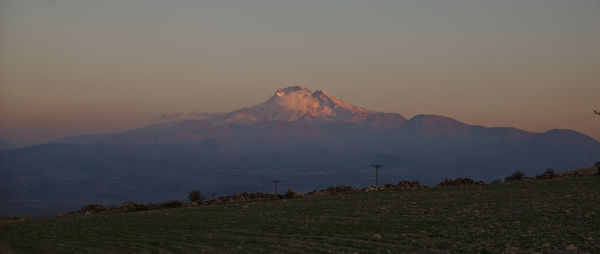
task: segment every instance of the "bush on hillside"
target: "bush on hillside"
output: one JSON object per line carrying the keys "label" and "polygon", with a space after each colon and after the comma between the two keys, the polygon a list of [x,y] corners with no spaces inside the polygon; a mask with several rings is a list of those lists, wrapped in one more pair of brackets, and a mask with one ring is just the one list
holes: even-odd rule
{"label": "bush on hillside", "polygon": [[600,174],[600,161],[598,161],[594,164],[598,171],[598,174]]}
{"label": "bush on hillside", "polygon": [[152,204],[145,205],[143,204],[131,201],[127,201],[117,206],[113,206],[109,208],[112,211],[139,211],[148,210],[152,209]]}
{"label": "bush on hillside", "polygon": [[245,192],[241,193],[236,193],[229,195],[224,195],[217,198],[213,200],[210,202],[217,203],[237,202],[246,201],[270,200],[275,200],[279,199],[279,196],[273,194],[267,193],[255,192],[257,193],[250,193]]}
{"label": "bush on hillside", "polygon": [[290,189],[282,196],[283,199],[287,199],[300,198],[304,197],[304,195],[300,193],[297,193]]}
{"label": "bush on hillside", "polygon": [[180,201],[174,200],[176,201],[171,201],[160,203],[159,206],[161,208],[177,208],[182,207],[183,203],[184,202]]}
{"label": "bush on hillside", "polygon": [[396,185],[394,186],[393,184],[392,189],[405,189],[420,188],[424,188],[427,186],[422,185],[417,181],[409,181],[403,180],[405,181],[401,181]]}
{"label": "bush on hillside", "polygon": [[504,181],[506,182],[517,181],[521,181],[525,176],[525,174],[521,171],[515,171],[515,172],[510,175],[511,176],[506,177]]}
{"label": "bush on hillside", "polygon": [[495,180],[491,182],[491,184],[495,184],[502,183],[502,179],[500,178],[499,178],[495,179]]}
{"label": "bush on hillside", "polygon": [[85,206],[79,210],[79,213],[84,214],[93,214],[101,212],[107,211],[107,209],[104,205],[98,204],[90,204]]}
{"label": "bush on hillside", "polygon": [[437,186],[459,186],[476,185],[480,185],[485,184],[481,181],[473,181],[472,179],[468,178],[462,178],[450,179],[447,178]]}
{"label": "bush on hillside", "polygon": [[202,204],[205,199],[205,198],[201,193],[200,191],[196,190],[194,190],[188,194],[188,198],[191,202],[195,202],[199,204]]}
{"label": "bush on hillside", "polygon": [[540,175],[536,175],[536,179],[550,179],[556,177],[555,171],[553,169],[549,168],[548,167],[544,173]]}

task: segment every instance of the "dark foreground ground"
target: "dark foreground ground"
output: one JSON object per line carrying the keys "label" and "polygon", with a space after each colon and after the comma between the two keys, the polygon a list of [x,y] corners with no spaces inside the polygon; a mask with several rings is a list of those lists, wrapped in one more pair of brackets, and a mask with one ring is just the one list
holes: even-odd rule
{"label": "dark foreground ground", "polygon": [[572,178],[466,187],[450,187],[365,193],[353,193],[287,200],[241,203],[74,217],[55,220],[30,220],[0,225],[0,253],[140,253],[257,252],[311,253],[320,252],[351,253],[422,252],[435,253],[449,252],[478,253],[523,252],[560,253],[565,252],[600,253],[600,177]]}

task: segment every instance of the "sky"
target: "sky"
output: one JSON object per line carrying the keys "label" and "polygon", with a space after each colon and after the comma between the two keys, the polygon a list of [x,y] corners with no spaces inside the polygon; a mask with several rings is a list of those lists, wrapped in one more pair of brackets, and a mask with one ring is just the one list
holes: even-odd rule
{"label": "sky", "polygon": [[191,113],[225,112],[262,102],[274,93],[277,88],[298,85],[327,92],[349,103],[379,111],[399,113],[408,118],[420,113],[443,115],[471,124],[490,126],[514,126],[528,131],[541,132],[556,128],[574,129],[600,140],[600,116],[591,113],[600,106],[600,0],[413,0],[401,1],[309,0],[303,1],[279,0],[203,1],[181,0],[166,1],[152,0],[0,0],[0,136],[20,145],[41,143],[69,135],[116,132],[162,121],[161,116]]}

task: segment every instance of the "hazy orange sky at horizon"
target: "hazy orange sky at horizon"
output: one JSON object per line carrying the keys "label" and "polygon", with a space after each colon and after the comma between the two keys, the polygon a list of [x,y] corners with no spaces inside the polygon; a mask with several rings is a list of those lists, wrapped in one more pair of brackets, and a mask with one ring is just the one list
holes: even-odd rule
{"label": "hazy orange sky at horizon", "polygon": [[489,126],[510,126],[540,133],[554,128],[575,129],[600,141],[600,117],[592,112],[600,108],[600,0],[518,0],[360,1],[346,0],[314,1],[261,0],[251,1],[180,1],[0,0],[0,136],[21,145],[40,143],[69,135],[116,132],[162,121],[161,116],[197,112],[226,112],[262,102],[278,88],[299,84],[314,90],[323,90],[349,103],[379,111],[399,113],[408,118],[421,113],[447,116],[469,124]]}

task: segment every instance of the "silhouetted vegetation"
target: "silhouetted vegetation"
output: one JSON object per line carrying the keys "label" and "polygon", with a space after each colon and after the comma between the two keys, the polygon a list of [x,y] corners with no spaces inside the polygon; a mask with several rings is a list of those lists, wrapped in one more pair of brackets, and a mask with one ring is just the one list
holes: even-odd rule
{"label": "silhouetted vegetation", "polygon": [[104,205],[98,204],[89,204],[80,209],[80,211],[79,212],[83,214],[92,214],[106,211],[107,209]]}
{"label": "silhouetted vegetation", "polygon": [[157,208],[157,205],[149,203],[150,204],[143,204],[131,201],[127,201],[129,202],[124,202],[120,205],[115,207],[110,207],[109,210],[114,211],[142,211],[146,210],[155,209]]}
{"label": "silhouetted vegetation", "polygon": [[276,200],[280,197],[274,194],[257,192],[255,193],[250,193],[244,192],[242,193],[235,193],[230,195],[226,195],[218,197],[215,199],[210,201],[210,203],[229,203],[234,202],[253,201],[272,200]]}
{"label": "silhouetted vegetation", "polygon": [[524,173],[521,171],[516,171],[509,176],[504,179],[505,182],[519,181],[523,179],[525,177],[525,173]]}
{"label": "silhouetted vegetation", "polygon": [[301,198],[305,196],[301,193],[294,192],[294,191],[290,189],[281,197],[284,199],[288,199]]}
{"label": "silhouetted vegetation", "polygon": [[597,169],[598,170],[598,174],[600,174],[600,161],[597,161],[594,165]]}
{"label": "silhouetted vegetation", "polygon": [[387,191],[391,190],[414,189],[427,188],[427,186],[422,185],[417,181],[400,181],[397,185],[391,184],[386,184],[382,186],[372,186],[365,188],[359,189],[349,185],[331,186],[324,189],[318,190],[314,190],[307,193],[306,196],[316,196],[336,194],[346,193],[353,192],[366,192]]}
{"label": "silhouetted vegetation", "polygon": [[502,179],[500,178],[499,178],[495,179],[495,180],[490,183],[492,184],[497,184],[502,183]]}
{"label": "silhouetted vegetation", "polygon": [[482,185],[485,183],[482,181],[473,181],[472,179],[468,178],[464,178],[448,179],[448,178],[439,184],[437,185],[440,186],[459,186],[478,185]]}
{"label": "silhouetted vegetation", "polygon": [[544,173],[540,175],[536,175],[536,179],[540,180],[541,179],[549,179],[557,177],[554,170],[548,167]]}
{"label": "silhouetted vegetation", "polygon": [[194,190],[188,194],[188,198],[191,202],[195,202],[196,203],[201,204],[204,202],[205,198],[201,193],[199,190]]}
{"label": "silhouetted vegetation", "polygon": [[354,192],[360,191],[360,189],[357,189],[349,185],[341,185],[339,186],[331,186],[324,189],[318,190],[314,190],[307,193],[308,196],[316,195],[333,194],[337,193]]}
{"label": "silhouetted vegetation", "polygon": [[161,208],[177,208],[182,207],[183,203],[184,202],[180,201],[174,200],[175,201],[171,201],[160,203],[159,206]]}
{"label": "silhouetted vegetation", "polygon": [[422,185],[417,181],[409,181],[403,180],[405,181],[400,181],[399,183],[395,185],[391,184],[386,184],[382,187],[387,190],[400,189],[407,189],[426,188],[426,186]]}

